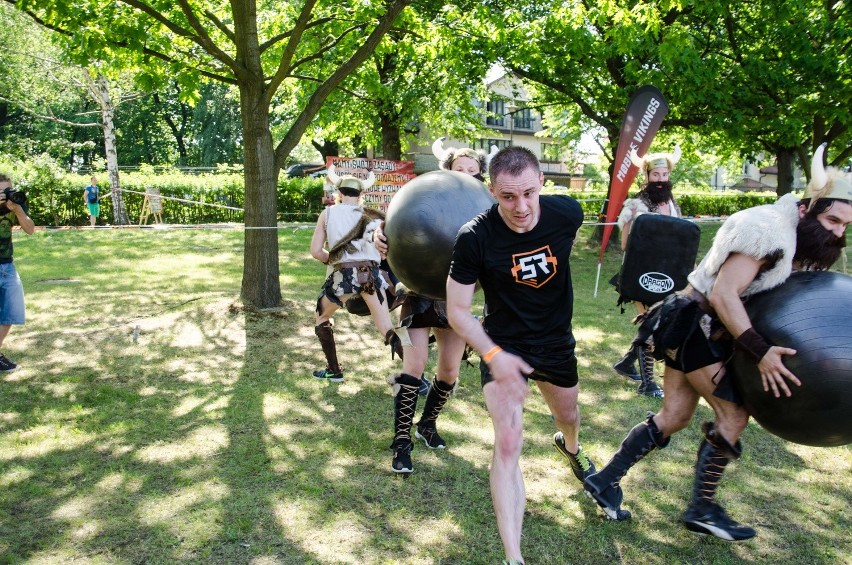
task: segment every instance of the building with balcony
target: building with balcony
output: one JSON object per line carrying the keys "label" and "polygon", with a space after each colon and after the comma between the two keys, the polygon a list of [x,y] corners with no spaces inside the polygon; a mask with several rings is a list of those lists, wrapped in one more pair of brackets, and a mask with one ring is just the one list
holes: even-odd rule
{"label": "building with balcony", "polygon": [[[470,147],[488,152],[492,145],[502,148],[511,145],[526,147],[538,157],[546,179],[552,180],[555,184],[581,190],[585,185],[585,179],[581,176],[582,164],[579,171],[568,165],[571,161],[571,155],[563,153],[553,138],[540,135],[544,129],[541,114],[533,108],[527,107],[529,96],[520,79],[508,73],[504,73],[486,84],[491,95],[490,100],[478,102],[482,109],[482,124],[488,131],[487,135],[467,140],[448,138],[444,141],[446,147]],[[431,144],[440,134],[427,139],[422,133],[411,145],[411,149],[406,158],[415,161],[415,172],[419,174],[438,169],[438,163],[431,150]]]}

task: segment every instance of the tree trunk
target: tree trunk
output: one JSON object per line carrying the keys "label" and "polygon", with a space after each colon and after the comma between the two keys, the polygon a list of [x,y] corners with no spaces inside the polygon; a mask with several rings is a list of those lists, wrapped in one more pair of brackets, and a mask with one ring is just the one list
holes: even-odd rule
{"label": "tree trunk", "polygon": [[[185,140],[185,134],[187,118],[187,113],[185,104],[179,102],[181,117],[181,122],[180,127],[176,124],[169,113],[168,109],[161,101],[157,92],[153,93],[153,100],[161,110],[163,118],[171,131],[177,145],[178,153],[178,165],[185,166],[188,162],[188,152]],[[178,92],[181,90],[177,88]]]}
{"label": "tree trunk", "polygon": [[279,275],[278,237],[277,230],[277,178],[280,170],[275,166],[275,156],[269,121],[269,110],[263,99],[263,81],[245,81],[240,86],[240,98],[244,141],[245,209],[245,235],[244,264],[241,294],[242,302],[257,308],[271,308],[279,306],[281,297]]}
{"label": "tree trunk", "polygon": [[382,151],[384,159],[401,160],[401,148],[400,129],[394,116],[390,116],[380,110],[380,117],[382,141]]}
{"label": "tree trunk", "polygon": [[793,168],[796,152],[796,148],[778,148],[776,152],[777,172],[777,187],[776,192],[779,197],[792,192],[794,179]]}
{"label": "tree trunk", "polygon": [[109,91],[109,85],[107,79],[102,76],[94,78],[88,70],[84,69],[88,88],[90,92],[100,105],[104,138],[105,153],[110,183],[113,212],[113,221],[115,225],[128,225],[129,221],[123,201],[123,197],[120,188],[116,140],[114,122],[114,108]]}

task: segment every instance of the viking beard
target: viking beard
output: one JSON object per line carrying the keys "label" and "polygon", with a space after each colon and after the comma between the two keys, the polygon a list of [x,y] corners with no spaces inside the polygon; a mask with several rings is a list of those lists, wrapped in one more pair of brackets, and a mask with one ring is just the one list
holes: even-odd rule
{"label": "viking beard", "polygon": [[845,234],[839,238],[824,227],[815,216],[806,215],[797,225],[797,243],[793,261],[799,263],[806,270],[828,270],[839,257],[846,244]]}
{"label": "viking beard", "polygon": [[672,199],[672,183],[669,181],[662,182],[648,183],[643,191],[645,194],[648,201],[655,207],[660,204],[667,202]]}

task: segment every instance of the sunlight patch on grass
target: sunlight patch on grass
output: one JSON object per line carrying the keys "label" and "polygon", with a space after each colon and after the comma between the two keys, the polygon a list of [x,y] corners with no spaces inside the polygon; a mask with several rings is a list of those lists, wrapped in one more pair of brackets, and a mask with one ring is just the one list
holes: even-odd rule
{"label": "sunlight patch on grass", "polygon": [[117,490],[127,483],[125,476],[120,473],[112,473],[106,475],[96,483],[96,487],[100,490],[108,492],[112,492]]}
{"label": "sunlight patch on grass", "polygon": [[210,385],[222,382],[221,376],[214,376],[210,371],[204,370],[193,370],[184,372],[177,377],[177,379],[188,384],[193,384]]}
{"label": "sunlight patch on grass", "polygon": [[102,523],[98,520],[94,520],[88,519],[70,532],[70,536],[76,540],[92,539],[102,532]]}
{"label": "sunlight patch on grass", "polygon": [[203,413],[208,413],[223,409],[227,407],[230,397],[228,396],[215,397],[211,395],[202,397],[192,396],[183,398],[178,405],[172,411],[172,415],[177,418],[185,416],[197,410]]}
{"label": "sunlight patch on grass", "polygon": [[176,347],[200,347],[205,344],[205,335],[197,325],[186,323],[179,323],[171,329],[176,333],[170,344]]}
{"label": "sunlight patch on grass", "polygon": [[583,349],[593,347],[602,343],[608,338],[608,334],[604,332],[601,328],[585,327],[578,327],[574,326],[573,331],[577,343],[582,345]]}
{"label": "sunlight patch on grass", "polygon": [[7,470],[3,475],[0,475],[0,488],[8,488],[14,485],[23,483],[33,477],[34,471],[26,467],[18,465],[15,465]]}
{"label": "sunlight patch on grass", "polygon": [[0,422],[8,424],[12,424],[18,422],[20,417],[19,413],[13,412],[0,412]]}
{"label": "sunlight patch on grass", "polygon": [[138,451],[136,457],[143,462],[156,463],[172,463],[180,461],[186,461],[197,457],[202,459],[213,455],[228,446],[228,430],[223,426],[208,425],[194,430],[181,440],[173,442],[159,442]]}
{"label": "sunlight patch on grass", "polygon": [[55,398],[68,398],[77,391],[78,387],[76,383],[66,382],[57,382],[55,383],[48,383],[44,385],[44,390],[49,391]]}
{"label": "sunlight patch on grass", "polygon": [[93,510],[98,504],[97,500],[90,496],[76,496],[57,506],[51,514],[52,517],[59,520],[70,520],[93,514]]}
{"label": "sunlight patch on grass", "polygon": [[[360,524],[361,519],[341,513],[327,515],[325,510],[317,507],[317,502],[293,500],[289,501],[274,501],[272,511],[287,538],[301,547],[304,553],[313,557],[322,563],[356,563],[360,561],[360,555],[369,544],[371,533]],[[316,539],[334,540],[333,543],[316,543]]]}
{"label": "sunlight patch on grass", "polygon": [[25,430],[15,431],[4,437],[0,447],[0,460],[27,459],[33,459],[42,457],[53,452],[73,451],[92,441],[95,437],[70,426],[56,425],[41,425]]}
{"label": "sunlight patch on grass", "polygon": [[221,523],[222,511],[219,502],[229,495],[229,488],[225,485],[215,481],[200,481],[190,486],[170,492],[163,496],[149,498],[140,504],[139,509],[140,521],[150,526],[165,526],[172,530],[178,535],[182,535],[185,515],[200,508],[204,509],[204,521],[208,524]]}

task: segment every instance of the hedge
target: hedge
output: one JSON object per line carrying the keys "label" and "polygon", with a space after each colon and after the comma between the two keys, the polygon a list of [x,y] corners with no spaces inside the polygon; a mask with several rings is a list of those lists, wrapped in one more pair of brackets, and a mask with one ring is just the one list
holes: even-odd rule
{"label": "hedge", "polygon": [[[776,201],[777,197],[774,193],[744,193],[732,191],[726,192],[711,192],[696,194],[679,194],[675,191],[675,198],[683,215],[689,217],[712,216],[727,216],[739,210],[759,205],[772,203]],[[606,196],[606,192],[586,192],[578,193],[568,192],[568,194],[578,199],[586,216],[592,218],[598,218],[601,213]],[[556,194],[565,194],[565,191],[555,191]],[[629,194],[628,198],[634,197],[636,194]]]}
{"label": "hedge", "polygon": [[[243,222],[244,181],[241,169],[223,168],[214,173],[185,174],[178,171],[156,172],[150,167],[143,167],[139,172],[120,172],[120,181],[125,207],[130,223],[139,223],[146,190],[156,188],[162,196],[182,199],[191,202],[182,202],[163,199],[163,222],[175,224],[195,224],[229,222]],[[26,162],[11,161],[0,156],[0,171],[11,175],[16,189],[27,194],[29,214],[37,225],[58,226],[89,225],[88,212],[83,200],[83,189],[89,184],[91,176],[64,172],[51,158],[36,156]],[[323,179],[298,178],[289,179],[282,174],[277,187],[278,221],[296,221],[315,222],[321,208]],[[96,172],[101,190],[101,218],[104,223],[112,223],[113,213],[112,199],[103,197],[108,191],[109,179],[106,171]],[[195,202],[241,209],[235,210],[190,203]]]}
{"label": "hedge", "polygon": [[[88,212],[83,202],[83,191],[91,176],[66,173],[50,157],[36,156],[26,162],[13,162],[0,157],[0,171],[11,174],[16,188],[25,192],[29,201],[29,212],[36,225],[59,226],[88,225]],[[215,173],[187,174],[178,171],[156,172],[150,167],[143,167],[139,172],[121,172],[120,179],[125,205],[130,223],[139,223],[143,202],[143,193],[150,187],[157,188],[162,196],[179,198],[188,201],[221,205],[242,209],[244,202],[244,183],[241,169],[223,168]],[[322,179],[300,178],[289,179],[281,174],[278,183],[278,221],[314,223],[321,209]],[[676,198],[685,216],[727,216],[741,209],[776,201],[773,193],[710,192],[697,194],[676,194]],[[164,222],[175,224],[196,224],[230,222],[243,222],[243,211],[165,200],[162,214]],[[596,218],[600,215],[606,192],[553,191],[562,194],[568,194],[578,199],[587,217]],[[103,198],[101,202],[101,217],[103,222],[112,223],[112,198]],[[97,173],[103,193],[108,185],[107,172]]]}

